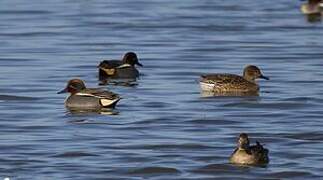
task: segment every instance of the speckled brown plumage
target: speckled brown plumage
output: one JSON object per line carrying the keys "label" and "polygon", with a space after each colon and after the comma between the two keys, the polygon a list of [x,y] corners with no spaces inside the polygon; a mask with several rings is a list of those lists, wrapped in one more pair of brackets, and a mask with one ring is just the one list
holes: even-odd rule
{"label": "speckled brown plumage", "polygon": [[259,78],[268,79],[266,80],[270,79],[264,76],[263,76],[259,68],[255,66],[249,65],[244,70],[243,77],[238,75],[232,74],[209,74],[201,75],[200,83],[202,90],[207,91],[212,91],[215,93],[224,93],[231,92],[246,93],[253,92],[257,93],[259,91],[259,87],[256,82],[255,79]]}
{"label": "speckled brown plumage", "polygon": [[201,78],[202,76],[201,82],[202,82],[215,85],[214,92],[219,92],[238,91],[244,92],[251,91],[255,91],[255,92],[259,90],[259,88],[257,84],[247,81],[247,80],[240,76],[232,74],[209,74],[207,75],[202,75]]}

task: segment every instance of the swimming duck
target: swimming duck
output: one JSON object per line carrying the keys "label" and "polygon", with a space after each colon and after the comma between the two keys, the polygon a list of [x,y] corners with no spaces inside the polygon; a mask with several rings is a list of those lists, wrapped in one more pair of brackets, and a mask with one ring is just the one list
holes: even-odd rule
{"label": "swimming duck", "polygon": [[91,88],[86,88],[85,83],[80,79],[73,79],[68,81],[66,88],[59,92],[57,93],[59,94],[68,92],[71,93],[69,97],[65,100],[65,105],[67,108],[80,109],[91,109],[110,108],[114,108],[119,100],[121,99],[118,94],[109,91],[105,91],[101,89]]}
{"label": "swimming duck", "polygon": [[243,93],[249,94],[253,92],[257,93],[259,91],[259,87],[256,82],[255,80],[258,78],[269,80],[269,78],[262,75],[261,71],[260,70],[257,66],[251,65],[249,65],[244,68],[243,77],[238,75],[232,74],[209,74],[201,75],[200,82],[200,86],[203,91],[211,91],[215,93],[224,94],[230,94],[230,92]]}
{"label": "swimming duck", "polygon": [[249,165],[265,165],[269,163],[269,158],[268,156],[269,150],[265,148],[264,148],[257,140],[256,145],[250,146],[250,141],[249,143],[248,135],[245,133],[241,133],[238,139],[237,147],[233,153],[232,154],[229,161],[234,164]]}
{"label": "swimming duck", "polygon": [[323,13],[323,1],[321,0],[308,0],[308,2],[304,4],[301,5],[301,11],[302,13],[307,15],[314,14],[319,14]]}
{"label": "swimming duck", "polygon": [[111,78],[116,79],[120,78],[121,79],[135,79],[140,76],[139,75],[139,71],[136,69],[135,65],[141,66],[142,67],[143,66],[139,61],[136,54],[133,52],[127,52],[124,56],[122,60],[104,60],[98,65],[99,71],[99,79],[101,80],[107,78]]}

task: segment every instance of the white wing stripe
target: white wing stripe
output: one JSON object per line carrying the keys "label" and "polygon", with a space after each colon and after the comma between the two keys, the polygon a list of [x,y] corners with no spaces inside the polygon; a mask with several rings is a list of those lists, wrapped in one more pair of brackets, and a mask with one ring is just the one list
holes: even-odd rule
{"label": "white wing stripe", "polygon": [[131,67],[131,65],[129,64],[123,64],[117,67],[118,68],[122,68]]}

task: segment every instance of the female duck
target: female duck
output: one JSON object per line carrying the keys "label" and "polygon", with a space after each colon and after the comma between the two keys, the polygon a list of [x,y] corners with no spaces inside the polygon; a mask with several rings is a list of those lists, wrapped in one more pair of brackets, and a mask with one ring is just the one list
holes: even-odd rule
{"label": "female duck", "polygon": [[98,65],[99,71],[99,78],[100,80],[108,78],[119,79],[135,79],[139,76],[139,72],[134,65],[143,66],[139,61],[136,54],[133,52],[127,52],[124,56],[122,60],[104,60]]}
{"label": "female duck", "polygon": [[264,165],[268,163],[269,161],[268,153],[268,149],[263,148],[263,146],[258,142],[256,142],[256,145],[250,146],[250,144],[247,133],[243,133],[239,136],[237,148],[235,150],[232,154],[230,158],[230,163],[236,164],[249,165]]}
{"label": "female duck", "polygon": [[73,79],[69,81],[68,81],[66,88],[59,92],[57,94],[64,93],[68,92],[72,94],[65,100],[65,105],[67,108],[80,109],[91,109],[110,108],[114,108],[119,100],[121,99],[118,94],[109,91],[105,91],[100,89],[90,88],[86,88],[86,87],[83,81],[79,79]]}
{"label": "female duck", "polygon": [[200,83],[201,89],[204,91],[212,91],[212,92],[221,94],[222,93],[234,92],[239,93],[250,93],[254,92],[256,93],[259,91],[259,87],[256,82],[255,80],[258,78],[269,80],[269,78],[262,75],[261,71],[258,67],[253,65],[250,65],[244,68],[243,77],[238,75],[232,74],[206,74],[201,76]]}

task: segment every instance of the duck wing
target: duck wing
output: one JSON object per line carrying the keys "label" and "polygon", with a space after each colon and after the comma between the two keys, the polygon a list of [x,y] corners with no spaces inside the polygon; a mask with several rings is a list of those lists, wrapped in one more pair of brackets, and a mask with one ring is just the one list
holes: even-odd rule
{"label": "duck wing", "polygon": [[269,161],[268,156],[269,150],[265,148],[257,141],[256,140],[256,145],[250,146],[251,153],[256,157],[257,157],[260,162],[267,162]]}
{"label": "duck wing", "polygon": [[263,152],[264,149],[262,145],[257,141],[256,140],[256,145],[250,146],[250,150],[254,153],[259,153]]}
{"label": "duck wing", "polygon": [[201,82],[210,83],[226,84],[227,83],[237,82],[244,81],[244,78],[240,76],[233,74],[203,74],[205,75],[201,75]]}
{"label": "duck wing", "polygon": [[109,100],[118,99],[121,97],[117,94],[109,91],[103,91],[105,92],[94,93],[92,94],[102,99],[111,99]]}
{"label": "duck wing", "polygon": [[78,93],[78,95],[85,96],[90,96],[95,97],[101,99],[107,99],[111,100],[115,99],[119,99],[120,97],[119,95],[110,91],[108,91],[98,88],[89,88],[87,89],[86,89]]}
{"label": "duck wing", "polygon": [[99,91],[91,93],[93,95],[101,99],[107,99],[111,100],[115,99],[119,99],[120,97],[119,95],[110,91]]}
{"label": "duck wing", "polygon": [[103,107],[112,107],[114,108],[119,100],[121,99],[119,95],[115,93],[108,91],[100,91],[102,92],[99,92],[91,93],[98,98],[99,98],[100,102]]}
{"label": "duck wing", "polygon": [[217,91],[243,91],[258,90],[258,86],[257,85],[253,83],[248,81],[242,77],[238,75],[232,74],[205,74],[207,75],[202,75],[200,81],[206,83],[210,84],[214,84],[214,89]]}
{"label": "duck wing", "polygon": [[102,106],[102,107],[109,108],[114,108],[119,100],[121,100],[120,96],[118,94],[108,91],[102,89],[88,88],[89,89],[85,89],[75,95],[79,96],[92,97],[92,98],[97,99]]}
{"label": "duck wing", "polygon": [[122,61],[118,60],[103,60],[103,62],[102,60],[98,66],[98,68],[111,69],[117,68],[118,67],[122,65],[123,64]]}

